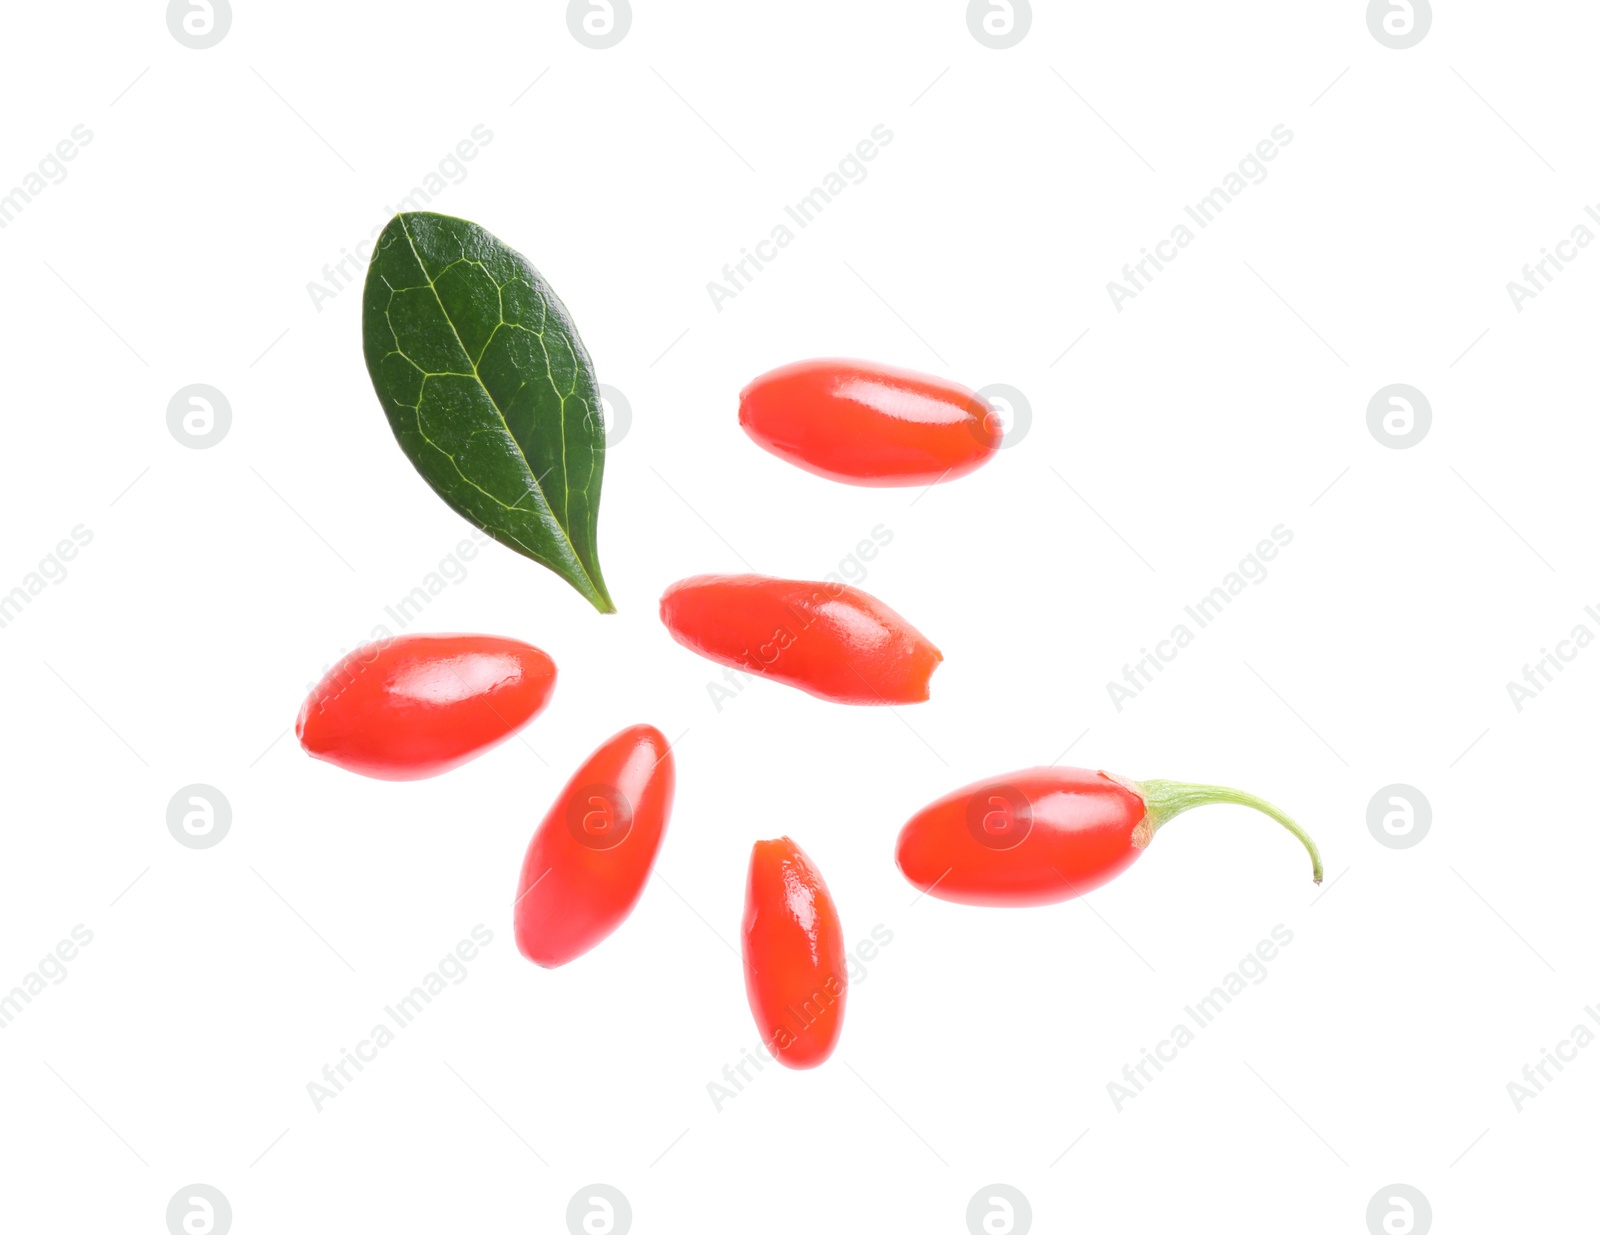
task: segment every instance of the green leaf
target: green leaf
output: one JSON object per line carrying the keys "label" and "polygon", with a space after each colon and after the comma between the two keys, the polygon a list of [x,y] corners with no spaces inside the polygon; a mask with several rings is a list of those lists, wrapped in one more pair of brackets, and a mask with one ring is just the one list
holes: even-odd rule
{"label": "green leaf", "polygon": [[414,466],[447,504],[490,536],[561,575],[602,613],[616,612],[599,571],[596,535],[605,446],[601,402],[590,358],[564,306],[543,278],[523,256],[474,223],[431,212],[395,215],[378,239],[365,284],[363,322],[365,358],[377,395],[399,444]]}

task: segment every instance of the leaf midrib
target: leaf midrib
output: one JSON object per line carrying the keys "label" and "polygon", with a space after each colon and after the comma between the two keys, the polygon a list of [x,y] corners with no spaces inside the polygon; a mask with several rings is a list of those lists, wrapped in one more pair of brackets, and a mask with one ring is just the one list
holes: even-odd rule
{"label": "leaf midrib", "polygon": [[[508,419],[482,377],[477,361],[465,344],[446,307],[410,233],[406,215],[402,213],[397,216],[408,245],[424,278],[472,371],[473,376],[501,421],[508,438],[514,443],[541,501],[557,526],[574,562],[582,573],[591,590],[597,595],[601,594],[572,540],[566,527],[557,516],[539,477],[533,470],[521,442],[510,428]],[[564,407],[563,410],[562,441],[563,461],[565,456]],[[502,307],[502,324],[505,324]]]}

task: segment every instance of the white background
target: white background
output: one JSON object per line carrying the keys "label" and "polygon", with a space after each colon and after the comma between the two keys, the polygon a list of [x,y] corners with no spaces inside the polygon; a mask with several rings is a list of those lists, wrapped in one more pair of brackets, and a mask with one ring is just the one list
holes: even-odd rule
{"label": "white background", "polygon": [[[7,1216],[17,1230],[162,1232],[171,1195],[201,1181],[229,1197],[235,1231],[561,1231],[572,1194],[597,1181],[627,1194],[636,1231],[965,1231],[968,1199],[998,1181],[1029,1197],[1035,1230],[1366,1231],[1368,1200],[1397,1181],[1427,1195],[1438,1231],[1541,1230],[1586,1204],[1600,1050],[1584,1050],[1518,1113],[1505,1087],[1585,1018],[1595,987],[1593,714],[1600,650],[1586,650],[1519,713],[1505,688],[1600,602],[1593,550],[1595,250],[1516,312],[1505,286],[1600,201],[1593,123],[1594,6],[1450,3],[1419,46],[1395,52],[1369,34],[1362,3],[1042,4],[1017,47],[981,46],[958,3],[638,4],[626,39],[600,52],[573,39],[561,3],[237,3],[228,37],[207,51],[182,47],[150,1],[9,9],[0,192],[82,123],[94,139],[0,234],[0,328],[8,380],[0,592],[17,585],[80,523],[94,539],[0,635],[9,795],[0,878],[0,991],[18,982],[80,922],[95,939],[0,1035]],[[536,642],[561,668],[553,703],[523,736],[449,776],[409,785],[367,781],[304,757],[287,731],[308,685],[468,533],[413,471],[389,434],[361,362],[357,290],[314,307],[307,289],[480,123],[494,139],[432,206],[480,222],[528,256],[560,292],[634,425],[608,458],[599,546],[619,615],[602,619],[555,575],[493,546],[411,628],[495,632]],[[1300,847],[1264,818],[1227,806],[1187,815],[1089,902],[1012,912],[917,900],[891,861],[896,830],[922,803],[971,780],[1061,758],[1073,765],[1247,787],[1294,812],[1322,843],[1329,875],[1319,895]],[[821,577],[881,523],[894,535],[863,581],[943,649],[931,703],[899,711],[840,708],[765,682],[714,708],[715,668],[672,643],[654,613],[667,583],[706,570]],[[775,364],[837,353],[1024,391],[1033,424],[981,472],[925,493],[834,486],[759,451],[736,427],[737,390]],[[568,774],[608,734],[643,720],[678,740],[679,796],[657,871],[632,919],[594,953],[551,973],[517,956],[508,911],[528,836]],[[749,844],[787,832],[819,863],[853,939],[894,932],[851,996],[842,1046],[819,1071],[765,1070],[718,1112],[706,1087],[756,1041],[735,953]],[[495,942],[321,1114],[305,1087],[480,922]],[[1116,311],[1105,287],[1281,123],[1294,141],[1146,292]],[[1280,523],[1294,540],[1255,584],[1120,713],[1106,687]],[[880,123],[894,140],[819,220],[719,313],[705,288]],[[1106,1088],[1279,923],[1294,943],[1120,1113]],[[1391,450],[1367,430],[1367,400],[1394,381],[1426,392],[1434,423],[1420,446]],[[194,781],[227,795],[233,828],[214,849],[182,848],[165,826],[168,799]],[[167,430],[168,399],[196,381],[226,393],[233,426],[216,447],[189,450]],[[1432,802],[1433,829],[1414,849],[1387,849],[1367,829],[1368,800],[1401,781]]]}

